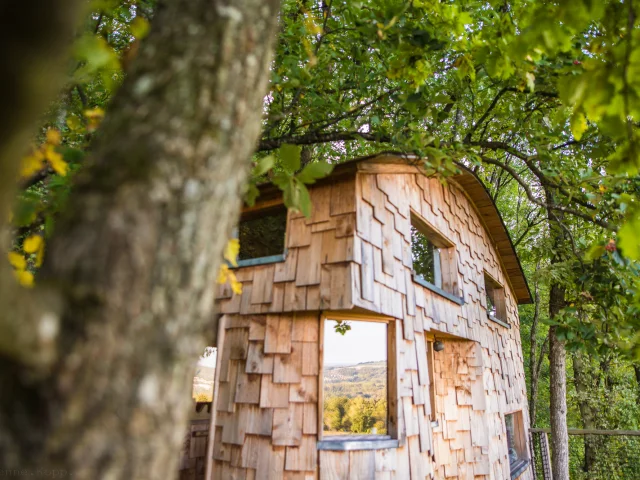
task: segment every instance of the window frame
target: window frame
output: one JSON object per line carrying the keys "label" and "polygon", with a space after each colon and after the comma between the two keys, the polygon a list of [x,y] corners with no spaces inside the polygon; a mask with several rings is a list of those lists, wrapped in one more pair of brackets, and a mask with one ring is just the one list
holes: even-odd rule
{"label": "window frame", "polygon": [[[391,317],[373,314],[360,314],[353,312],[324,312],[321,316],[321,326],[319,334],[319,356],[317,430],[317,450],[346,451],[397,448],[405,444],[403,440],[399,438],[398,422],[400,405],[398,399],[397,362],[397,336],[396,319]],[[387,435],[360,435],[344,436],[344,439],[334,437],[327,440],[323,430],[324,398],[324,338],[325,324],[327,320],[381,323],[387,324]]]}
{"label": "window frame", "polygon": [[[514,410],[504,414],[505,440],[507,443],[507,457],[509,461],[510,474],[511,480],[518,478],[526,469],[530,463],[530,459],[529,450],[527,444],[527,438],[524,426],[524,416],[522,410]],[[514,433],[516,445],[516,450],[518,451],[519,459],[515,462],[511,462],[508,457],[508,446],[507,419],[508,415],[514,417]]]}
{"label": "window frame", "polygon": [[411,226],[415,228],[423,235],[439,250],[439,254],[433,256],[439,259],[439,268],[442,288],[434,284],[425,279],[422,275],[417,274],[413,266],[413,245],[410,244],[412,264],[411,268],[412,272],[412,277],[415,282],[441,296],[459,305],[463,305],[465,302],[460,290],[457,272],[457,266],[456,245],[439,231],[418,213],[411,209],[410,216]]}
{"label": "window frame", "polygon": [[263,215],[268,215],[275,213],[283,208],[286,214],[285,223],[284,246],[282,253],[271,255],[246,259],[237,259],[237,266],[229,266],[231,269],[275,263],[283,262],[286,260],[288,252],[287,243],[289,230],[290,216],[289,212],[281,198],[257,204],[251,207],[244,208],[237,225],[234,229],[233,234],[233,238],[239,238],[239,229],[240,223],[254,219]]}
{"label": "window frame", "polygon": [[492,303],[496,310],[495,315],[490,312],[488,304],[485,306],[488,319],[506,328],[511,328],[507,315],[506,304],[506,292],[504,286],[497,281],[491,274],[484,270],[484,283],[485,295],[491,298],[489,294],[489,285],[493,294]]}

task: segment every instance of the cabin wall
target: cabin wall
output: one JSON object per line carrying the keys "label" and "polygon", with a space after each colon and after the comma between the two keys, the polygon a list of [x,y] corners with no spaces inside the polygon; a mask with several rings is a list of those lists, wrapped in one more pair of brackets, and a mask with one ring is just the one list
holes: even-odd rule
{"label": "cabin wall", "polygon": [[318,375],[320,370],[319,337],[320,316],[318,312],[260,315],[230,315],[226,317],[226,340],[221,355],[218,409],[213,453],[216,479],[316,479],[318,474],[316,444],[318,420]]}
{"label": "cabin wall", "polygon": [[[516,300],[507,281],[495,249],[473,205],[454,183],[442,184],[437,180],[414,174],[362,172],[355,176],[310,188],[313,210],[310,220],[291,212],[288,218],[285,262],[236,269],[236,273],[244,288],[241,295],[233,295],[228,286],[217,286],[218,305],[227,322],[226,340],[220,359],[221,377],[214,451],[217,478],[422,479],[426,478],[507,479],[509,475],[504,414],[522,410],[526,430],[529,426]],[[322,312],[355,309],[396,318],[395,358],[397,370],[399,448],[346,452],[317,450],[320,363],[322,359],[318,333]],[[457,284],[466,302],[461,306],[417,284],[411,276],[410,217],[411,208],[455,244]],[[483,272],[485,268],[505,288],[508,319],[510,330],[487,319]],[[427,364],[427,342],[435,333],[446,349],[433,355],[433,380]],[[431,412],[429,381],[435,382],[435,412]],[[518,478],[531,479],[530,469]]]}
{"label": "cabin wall", "polygon": [[[529,428],[525,378],[520,337],[517,304],[491,241],[473,205],[453,182],[443,184],[437,179],[418,174],[360,172],[357,177],[357,212],[355,262],[360,265],[354,288],[353,303],[361,308],[402,319],[405,360],[416,355],[419,360],[424,357],[424,334],[443,334],[438,340],[454,339],[459,341],[445,341],[446,350],[435,354],[436,400],[436,416],[426,416],[425,423],[435,419],[440,425],[434,432],[436,478],[473,478],[479,474],[494,479],[510,478],[504,414],[519,411],[523,412],[525,428]],[[460,305],[416,283],[412,277],[410,218],[411,208],[454,244],[459,289],[466,303]],[[508,328],[487,319],[484,280],[484,269],[505,288]],[[413,405],[405,411],[405,419],[420,417],[422,411],[413,391]],[[412,368],[408,363],[405,367],[406,384],[411,385]],[[519,478],[530,478],[529,470]],[[407,424],[407,438],[411,434]]]}
{"label": "cabin wall", "polygon": [[242,295],[234,295],[229,285],[218,285],[217,290],[218,310],[224,314],[250,314],[317,310],[324,309],[349,309],[353,307],[352,296],[352,282],[356,275],[354,260],[354,242],[356,201],[355,190],[355,176],[347,179],[336,181],[311,188],[312,214],[309,219],[298,213],[290,212],[287,219],[286,258],[284,262],[239,268],[235,270],[238,279],[243,285]]}

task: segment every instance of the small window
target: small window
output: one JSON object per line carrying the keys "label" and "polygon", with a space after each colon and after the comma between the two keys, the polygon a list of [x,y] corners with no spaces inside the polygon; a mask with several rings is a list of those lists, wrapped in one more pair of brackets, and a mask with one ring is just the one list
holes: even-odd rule
{"label": "small window", "polygon": [[528,464],[528,457],[526,445],[526,439],[524,429],[522,412],[518,411],[510,414],[505,414],[505,422],[509,461],[510,465],[511,477],[516,478]]}
{"label": "small window", "polygon": [[455,249],[453,244],[427,224],[423,219],[412,213],[411,218],[411,241],[413,268],[415,275],[419,281],[427,287],[433,289],[433,286],[440,293],[446,293],[459,297],[455,259]]}
{"label": "small window", "polygon": [[204,353],[200,358],[197,364],[192,385],[192,397],[196,403],[196,409],[199,413],[205,404],[212,402],[217,351],[216,347],[206,347]]}
{"label": "small window", "polygon": [[389,364],[387,356],[388,344],[390,340],[390,325],[385,322],[349,321],[347,331],[336,329],[338,325],[345,325],[334,320],[325,320],[323,338],[323,377],[322,436],[325,441],[334,441],[369,438],[378,439],[391,439],[395,434],[393,425],[390,425],[389,398],[393,398],[389,388]]}
{"label": "small window", "polygon": [[487,316],[492,320],[497,320],[506,324],[507,321],[505,295],[504,288],[495,280],[485,272],[484,277],[485,287]]}
{"label": "small window", "polygon": [[242,218],[238,227],[238,236],[240,243],[240,251],[238,257],[239,261],[283,255],[285,248],[285,242],[287,211],[285,207],[278,207],[274,209],[256,211],[249,215]]}

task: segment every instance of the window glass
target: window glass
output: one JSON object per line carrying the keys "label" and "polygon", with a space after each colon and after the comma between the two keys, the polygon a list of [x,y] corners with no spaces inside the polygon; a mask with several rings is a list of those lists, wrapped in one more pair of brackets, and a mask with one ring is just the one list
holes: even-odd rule
{"label": "window glass", "polygon": [[192,386],[192,398],[199,403],[207,403],[212,401],[215,370],[217,351],[215,347],[206,347],[204,353],[200,358],[197,364]]}
{"label": "window glass", "polygon": [[513,412],[515,413],[505,415],[505,422],[509,461],[511,470],[513,472],[525,463],[527,459],[526,446],[526,442],[524,436],[524,432],[522,416],[522,412]]}
{"label": "window glass", "polygon": [[287,211],[284,207],[269,211],[268,213],[264,212],[242,220],[238,227],[238,236],[240,243],[240,251],[237,259],[241,260],[259,258],[282,254],[285,248],[285,239]]}
{"label": "window glass", "polygon": [[442,280],[440,264],[440,251],[425,235],[412,225],[411,228],[411,239],[413,267],[416,274],[421,276],[425,280],[440,288],[442,287]]}
{"label": "window glass", "polygon": [[491,318],[500,320],[506,322],[507,320],[505,297],[504,288],[485,272],[484,279],[486,296],[487,310],[487,315]]}
{"label": "window glass", "polygon": [[496,310],[494,296],[494,290],[488,284],[486,287],[486,296],[487,308],[487,312],[489,315],[496,316]]}
{"label": "window glass", "polygon": [[365,435],[387,435],[388,408],[387,403],[387,324],[380,322],[355,321],[349,322],[350,329],[342,334],[336,330],[337,321],[327,319],[324,326],[323,393],[323,431],[326,436]]}

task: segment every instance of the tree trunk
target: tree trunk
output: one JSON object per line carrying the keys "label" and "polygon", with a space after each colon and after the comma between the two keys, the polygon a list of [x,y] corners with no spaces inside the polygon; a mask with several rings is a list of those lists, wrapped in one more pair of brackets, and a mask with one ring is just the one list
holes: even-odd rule
{"label": "tree trunk", "polygon": [[637,396],[637,402],[639,406],[640,404],[640,365],[634,362],[633,367],[634,371],[636,380]]}
{"label": "tree trunk", "polygon": [[[567,422],[566,375],[566,354],[564,343],[557,336],[557,326],[553,325],[549,328],[548,338],[549,342],[550,382],[550,418],[552,453],[552,467],[554,480],[569,480],[569,442]],[[551,260],[551,266],[562,261],[567,242],[567,233],[561,224],[564,217],[548,208],[548,219],[554,254]],[[557,282],[553,282],[550,287],[549,306],[549,318],[553,321],[565,305],[565,287]],[[547,202],[552,205],[554,201],[552,192],[546,191]]]}
{"label": "tree trunk", "polygon": [[273,40],[277,24],[278,0],[167,0],[159,4],[152,29],[106,117],[86,169],[80,175],[68,207],[48,245],[48,255],[39,283],[60,297],[63,307],[36,320],[55,338],[58,354],[52,363],[36,372],[23,363],[2,358],[0,388],[11,393],[2,403],[0,413],[0,445],[13,447],[0,452],[2,468],[33,466],[64,469],[76,478],[169,478],[175,473],[189,402],[190,369],[204,346],[203,333],[215,331],[213,306],[216,277],[224,247],[237,217],[252,153],[258,137]]}

